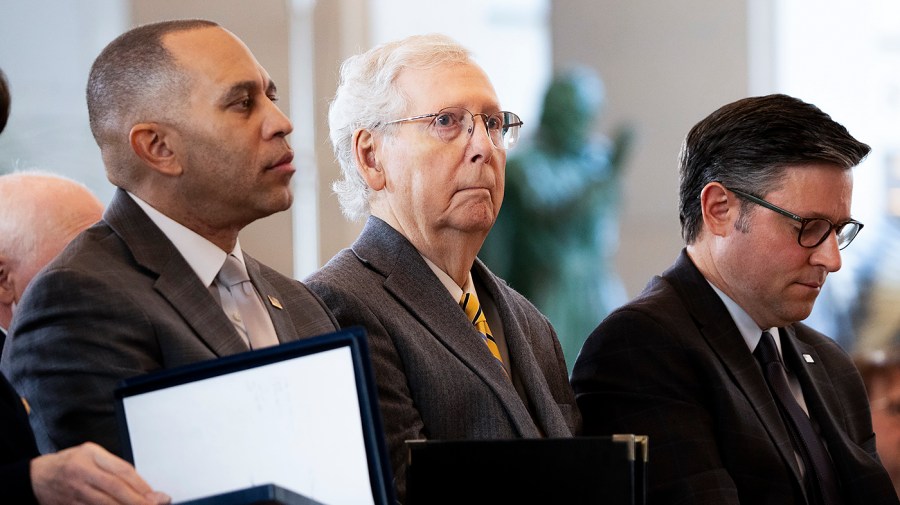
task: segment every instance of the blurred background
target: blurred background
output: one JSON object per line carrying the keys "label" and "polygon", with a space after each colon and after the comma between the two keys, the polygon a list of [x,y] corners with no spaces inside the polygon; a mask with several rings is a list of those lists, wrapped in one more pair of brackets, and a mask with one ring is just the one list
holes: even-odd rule
{"label": "blurred background", "polygon": [[[241,244],[252,254],[286,274],[302,279],[354,240],[362,224],[344,221],[329,185],[339,176],[327,135],[327,110],[342,59],[378,43],[416,33],[445,32],[470,48],[493,81],[504,108],[519,113],[525,124],[516,168],[525,185],[537,173],[547,181],[570,181],[550,195],[534,195],[524,203],[563,198],[602,179],[600,192],[585,191],[578,219],[555,218],[544,225],[551,235],[578,221],[591,239],[578,246],[596,252],[597,264],[573,263],[565,275],[580,272],[605,284],[606,300],[578,310],[582,325],[569,329],[561,308],[538,302],[544,281],[535,283],[533,298],[561,329],[570,366],[584,338],[612,306],[637,294],[650,277],[670,265],[682,247],[677,212],[677,157],[682,138],[694,124],[719,106],[745,96],[783,92],[816,104],[874,149],[856,173],[852,214],[867,226],[844,254],[844,268],[830,278],[809,323],[833,337],[848,350],[879,348],[900,338],[900,134],[896,129],[900,104],[900,3],[884,0],[680,0],[458,0],[451,2],[380,0],[3,0],[0,10],[0,65],[10,80],[13,100],[10,122],[0,141],[0,172],[34,168],[59,172],[84,182],[105,202],[113,195],[88,128],[84,89],[90,64],[107,42],[134,25],[165,19],[199,17],[217,21],[243,39],[278,84],[282,106],[295,123],[291,141],[296,151],[295,203],[292,209],[256,223],[244,231]],[[581,79],[571,114],[541,115],[550,80],[575,68],[596,77]],[[552,135],[557,143],[573,139],[586,148],[564,155],[540,155],[540,135]],[[535,246],[536,266],[554,260],[553,248]],[[575,291],[601,288],[564,283]],[[501,259],[485,259],[499,271]],[[516,222],[512,209],[500,217]]]}

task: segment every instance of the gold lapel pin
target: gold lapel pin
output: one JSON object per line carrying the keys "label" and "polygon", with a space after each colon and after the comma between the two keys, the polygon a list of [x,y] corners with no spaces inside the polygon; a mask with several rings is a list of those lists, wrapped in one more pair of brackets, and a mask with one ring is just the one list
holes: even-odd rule
{"label": "gold lapel pin", "polygon": [[283,307],[280,301],[276,298],[270,295],[267,295],[268,300],[270,301],[271,305],[279,309],[283,309]]}

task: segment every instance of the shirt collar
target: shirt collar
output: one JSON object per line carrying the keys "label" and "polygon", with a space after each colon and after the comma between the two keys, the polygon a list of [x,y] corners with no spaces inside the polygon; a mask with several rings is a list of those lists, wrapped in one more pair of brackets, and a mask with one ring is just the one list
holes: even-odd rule
{"label": "shirt collar", "polygon": [[475,293],[474,284],[472,279],[471,270],[467,275],[467,279],[465,284],[462,288],[456,284],[454,280],[445,272],[423,255],[421,256],[432,271],[433,271],[440,281],[452,296],[454,300],[458,302],[466,292]]}
{"label": "shirt collar", "polygon": [[753,352],[758,344],[763,331],[768,331],[773,335],[780,354],[781,348],[779,332],[777,327],[773,327],[766,330],[760,329],[758,325],[754,322],[750,315],[733,300],[710,282],[709,284],[724,303],[727,309],[751,352]]}
{"label": "shirt collar", "polygon": [[[172,243],[197,275],[204,286],[210,286],[224,263],[227,255],[223,250],[205,238],[162,213],[129,191],[128,194]],[[243,263],[244,261],[240,244],[238,240],[232,253]]]}

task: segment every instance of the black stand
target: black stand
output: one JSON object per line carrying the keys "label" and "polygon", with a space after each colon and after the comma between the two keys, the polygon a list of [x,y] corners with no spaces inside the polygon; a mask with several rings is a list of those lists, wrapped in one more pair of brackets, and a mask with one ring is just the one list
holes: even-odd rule
{"label": "black stand", "polygon": [[324,505],[317,501],[273,484],[267,484],[207,497],[181,502],[175,505]]}
{"label": "black stand", "polygon": [[586,437],[558,439],[475,440],[455,441],[408,441],[409,459],[407,478],[407,505],[523,503],[564,503],[568,505],[644,505],[646,501],[646,463],[649,455],[647,437],[629,434],[601,437]]}

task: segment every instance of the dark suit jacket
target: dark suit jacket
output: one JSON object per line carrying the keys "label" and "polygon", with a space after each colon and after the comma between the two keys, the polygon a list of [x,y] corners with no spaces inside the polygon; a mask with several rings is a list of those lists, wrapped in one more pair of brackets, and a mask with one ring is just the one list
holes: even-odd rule
{"label": "dark suit jacket", "polygon": [[30,461],[39,455],[33,434],[29,425],[27,415],[19,396],[4,377],[0,374],[0,495],[2,503],[27,504],[37,503],[31,486],[30,469]]}
{"label": "dark suit jacket", "polygon": [[383,418],[399,499],[405,497],[406,439],[497,439],[548,436],[565,438],[580,430],[580,419],[568,381],[562,350],[550,323],[535,307],[477,261],[472,270],[474,280],[492,296],[500,315],[514,373],[528,399],[528,406],[486,348],[477,331],[411,243],[382,220],[371,216],[355,244],[339,253],[305,282],[311,289],[321,295],[342,326],[361,325],[367,329]]}
{"label": "dark suit jacket", "polygon": [[[649,501],[656,504],[771,504],[786,505],[806,503],[792,444],[762,373],[725,306],[684,251],[674,265],[660,277],[655,277],[637,298],[610,314],[589,337],[575,363],[572,382],[585,422],[585,434],[634,433],[649,435]],[[894,489],[876,454],[867,395],[860,377],[846,353],[832,340],[800,323],[780,329],[784,359],[800,382],[811,415],[827,445],[840,478],[846,504],[898,504]],[[801,355],[808,354],[814,361],[808,364]]]}
{"label": "dark suit jacket", "polygon": [[[12,383],[32,406],[31,422],[41,452],[55,451],[92,440],[119,455],[120,442],[114,410],[113,390],[122,379],[148,372],[247,351],[246,345],[211,294],[170,241],[126,193],[118,189],[101,222],[82,233],[30,283],[17,310],[3,354],[2,368]],[[285,342],[336,330],[336,321],[323,302],[299,282],[281,275],[244,254],[249,277],[265,300],[268,294],[280,300],[283,310],[267,303],[279,340]]]}

